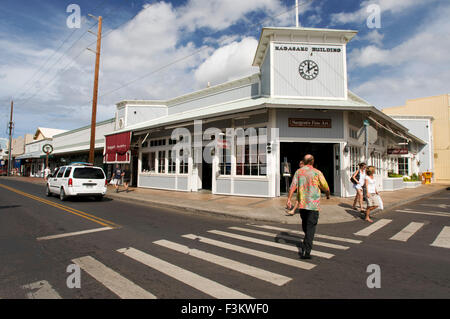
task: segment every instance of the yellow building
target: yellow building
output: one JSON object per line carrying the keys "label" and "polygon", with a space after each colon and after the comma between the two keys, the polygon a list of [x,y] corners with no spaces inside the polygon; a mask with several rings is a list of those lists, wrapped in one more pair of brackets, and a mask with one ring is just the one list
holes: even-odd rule
{"label": "yellow building", "polygon": [[450,181],[450,94],[442,94],[444,95],[407,100],[405,106],[392,107],[383,109],[382,111],[390,116],[399,115],[422,116],[433,116],[433,141],[434,157],[435,179],[438,181]]}

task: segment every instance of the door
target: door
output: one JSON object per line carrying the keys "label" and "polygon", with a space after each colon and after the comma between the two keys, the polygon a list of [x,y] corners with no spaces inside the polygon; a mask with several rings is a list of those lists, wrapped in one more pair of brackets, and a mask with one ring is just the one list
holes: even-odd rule
{"label": "door", "polygon": [[205,190],[212,190],[212,173],[213,167],[212,163],[207,163],[204,158],[204,155],[203,157],[202,170],[201,174],[202,178],[202,189]]}
{"label": "door", "polygon": [[59,193],[59,188],[60,190],[61,183],[66,167],[61,167],[56,175],[56,176],[53,177],[49,179],[49,183],[51,191],[57,193]]}

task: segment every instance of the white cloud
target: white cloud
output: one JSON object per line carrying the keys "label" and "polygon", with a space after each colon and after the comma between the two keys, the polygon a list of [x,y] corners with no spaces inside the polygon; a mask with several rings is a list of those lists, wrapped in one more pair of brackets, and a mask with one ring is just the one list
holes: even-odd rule
{"label": "white cloud", "polygon": [[379,107],[385,107],[404,104],[405,99],[449,93],[450,74],[447,69],[450,64],[450,22],[448,18],[450,14],[450,6],[436,8],[430,15],[433,19],[426,19],[427,23],[419,27],[418,32],[402,43],[390,49],[382,48],[371,45],[358,49],[354,49],[349,55],[349,69],[358,73],[362,71],[356,68],[377,67],[378,72],[370,79],[357,85],[353,90]]}
{"label": "white cloud", "polygon": [[212,85],[228,81],[258,72],[258,68],[252,67],[252,62],[258,43],[256,39],[247,37],[238,42],[233,42],[216,50],[206,61],[199,66],[195,73],[194,77],[199,84],[204,87],[209,81]]}

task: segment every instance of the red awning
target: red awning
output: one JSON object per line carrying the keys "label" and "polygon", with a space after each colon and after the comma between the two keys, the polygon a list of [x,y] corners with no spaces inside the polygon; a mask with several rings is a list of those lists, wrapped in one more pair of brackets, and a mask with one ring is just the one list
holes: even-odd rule
{"label": "red awning", "polygon": [[126,132],[124,133],[116,134],[114,135],[106,136],[104,159],[105,163],[109,164],[120,163],[130,163],[130,156],[131,132]]}

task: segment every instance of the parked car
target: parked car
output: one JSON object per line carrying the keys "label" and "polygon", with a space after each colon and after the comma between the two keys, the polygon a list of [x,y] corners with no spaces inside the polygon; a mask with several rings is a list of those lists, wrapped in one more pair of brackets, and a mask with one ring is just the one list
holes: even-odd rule
{"label": "parked car", "polygon": [[102,168],[93,166],[93,165],[85,163],[76,163],[60,167],[58,171],[48,178],[46,186],[46,196],[50,196],[53,194],[59,195],[60,200],[63,201],[70,197],[94,197],[100,201],[106,193],[107,189],[107,182],[105,174]]}

